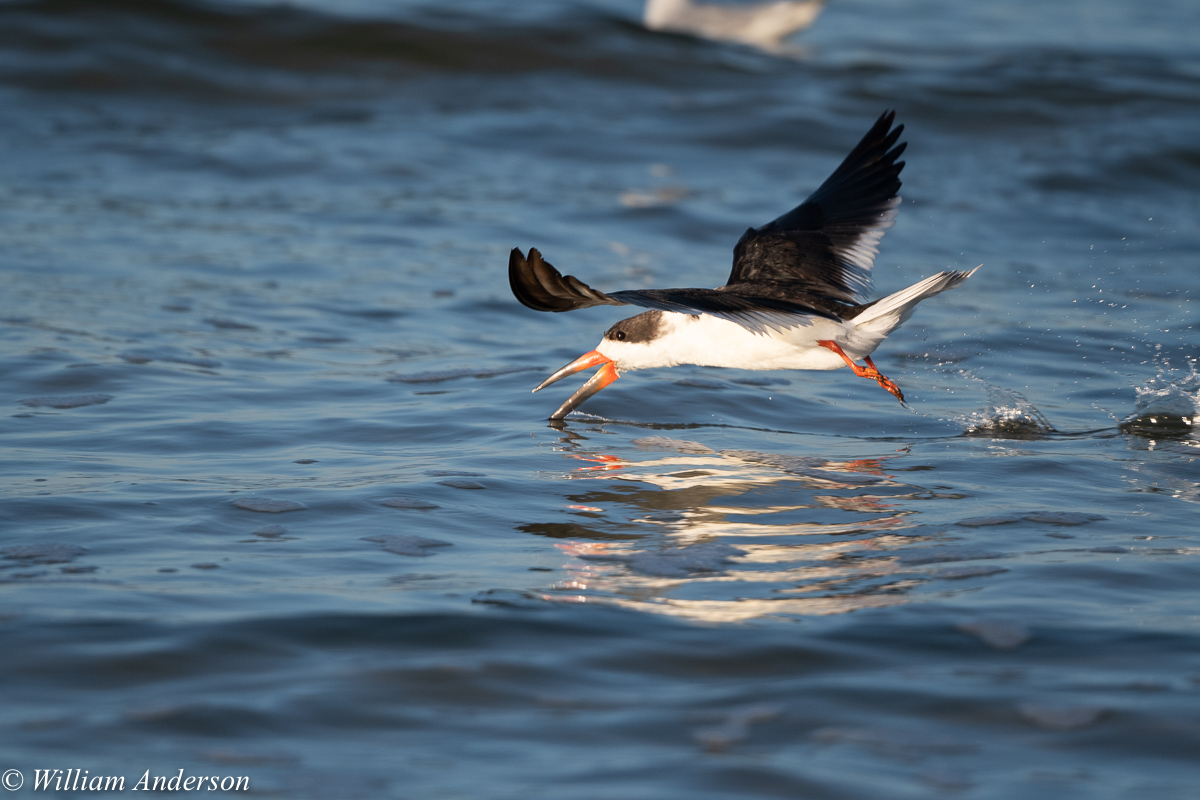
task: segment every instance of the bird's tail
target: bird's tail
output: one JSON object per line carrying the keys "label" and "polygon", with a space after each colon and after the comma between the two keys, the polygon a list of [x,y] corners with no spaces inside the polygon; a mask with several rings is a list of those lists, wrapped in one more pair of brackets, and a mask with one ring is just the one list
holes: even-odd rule
{"label": "bird's tail", "polygon": [[943,271],[866,306],[852,321],[855,327],[863,333],[873,334],[881,338],[886,336],[896,329],[911,316],[917,304],[927,298],[958,286],[977,271],[979,267],[969,271]]}

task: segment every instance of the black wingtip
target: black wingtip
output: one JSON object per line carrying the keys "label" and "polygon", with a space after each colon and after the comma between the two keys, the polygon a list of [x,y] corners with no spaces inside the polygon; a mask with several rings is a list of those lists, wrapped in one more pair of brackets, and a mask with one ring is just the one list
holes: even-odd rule
{"label": "black wingtip", "polygon": [[510,254],[509,269],[510,287],[515,298],[523,305],[536,311],[558,311],[562,310],[551,292],[547,291],[537,276],[538,267],[542,267],[543,273],[547,267],[560,278],[556,270],[545,262],[536,248],[530,248],[528,257],[518,248],[513,248]]}
{"label": "black wingtip", "polygon": [[899,175],[906,162],[896,160],[906,149],[908,143],[899,141],[905,126],[901,124],[892,129],[896,111],[888,110],[883,113],[872,128],[867,132],[828,179],[808,199],[819,204],[825,197],[840,192],[856,196],[863,202],[885,202],[898,193],[902,184]]}
{"label": "black wingtip", "polygon": [[517,300],[525,306],[538,311],[551,312],[561,312],[603,304],[624,305],[599,291],[594,290],[572,276],[564,276],[547,261],[536,248],[530,248],[527,257],[517,247],[510,252],[509,271],[510,288]]}

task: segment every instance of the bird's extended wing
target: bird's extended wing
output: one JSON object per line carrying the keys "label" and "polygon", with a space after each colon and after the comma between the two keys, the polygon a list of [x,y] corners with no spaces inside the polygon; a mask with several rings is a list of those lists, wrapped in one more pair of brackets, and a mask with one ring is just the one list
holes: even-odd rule
{"label": "bird's extended wing", "polygon": [[893,225],[899,209],[899,174],[905,163],[896,161],[907,145],[903,142],[893,148],[903,129],[903,124],[891,130],[895,112],[885,112],[830,177],[799,206],[757,229],[748,229],[734,248],[734,264],[726,287],[737,290],[740,284],[773,284],[793,292],[811,293],[851,303],[864,302],[871,286],[871,271],[882,234]]}
{"label": "bird's extended wing", "polygon": [[510,256],[509,275],[512,292],[522,304],[534,310],[560,312],[601,305],[629,305],[687,314],[706,314],[729,320],[759,334],[769,329],[783,329],[809,324],[813,315],[837,320],[836,315],[827,309],[806,303],[798,298],[785,300],[726,289],[683,288],[673,289],[629,290],[607,293],[596,291],[573,276],[564,276],[543,258],[538,250],[532,247],[527,258],[515,247]]}
{"label": "bird's extended wing", "polygon": [[511,290],[518,301],[536,311],[561,312],[601,305],[624,305],[628,302],[615,299],[605,293],[594,290],[573,276],[565,276],[543,259],[537,248],[531,248],[527,258],[518,247],[510,252],[509,277]]}

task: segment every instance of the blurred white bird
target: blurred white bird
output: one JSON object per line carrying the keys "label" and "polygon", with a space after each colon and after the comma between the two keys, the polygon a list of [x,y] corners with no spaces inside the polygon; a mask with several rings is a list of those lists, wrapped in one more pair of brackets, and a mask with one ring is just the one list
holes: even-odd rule
{"label": "blurred white bird", "polygon": [[647,29],[691,34],[709,39],[738,42],[770,50],[778,50],[785,38],[812,25],[824,6],[826,0],[783,0],[735,5],[724,5],[709,3],[697,3],[692,0],[647,0],[644,11],[644,23]]}

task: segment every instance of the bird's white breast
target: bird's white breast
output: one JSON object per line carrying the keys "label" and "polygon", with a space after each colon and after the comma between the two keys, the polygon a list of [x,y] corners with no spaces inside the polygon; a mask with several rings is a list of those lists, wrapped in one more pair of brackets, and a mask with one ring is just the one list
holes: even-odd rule
{"label": "bird's white breast", "polygon": [[647,342],[631,343],[604,339],[596,349],[616,362],[619,370],[633,370],[686,364],[758,370],[802,369],[811,370],[831,370],[845,366],[841,358],[829,350],[816,344],[819,339],[846,342],[852,332],[851,327],[841,322],[819,318],[809,318],[810,323],[781,331],[769,330],[764,333],[755,333],[735,323],[707,315],[692,315],[664,312],[661,335]]}

